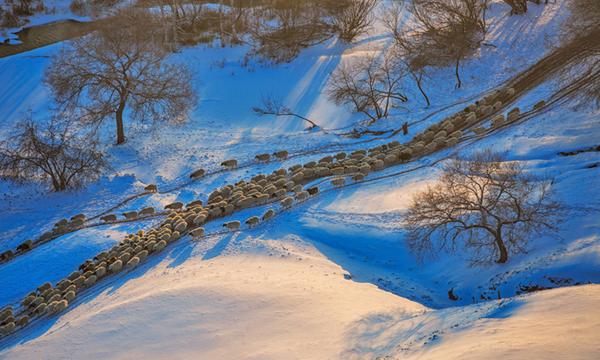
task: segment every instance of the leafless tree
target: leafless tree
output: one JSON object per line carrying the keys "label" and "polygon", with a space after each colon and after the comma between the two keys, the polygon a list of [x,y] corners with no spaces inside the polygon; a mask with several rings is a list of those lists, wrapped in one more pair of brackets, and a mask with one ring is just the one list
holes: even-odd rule
{"label": "leafless tree", "polygon": [[127,12],[106,23],[99,31],[88,36],[78,39],[67,45],[54,57],[50,66],[47,70],[45,80],[52,90],[56,101],[63,114],[72,114],[82,121],[97,125],[112,117],[116,120],[117,145],[125,142],[124,115],[129,114],[131,120],[176,121],[184,120],[189,110],[195,105],[196,95],[190,82],[191,74],[184,65],[167,63],[166,59],[169,53],[162,45],[162,34],[158,24],[148,12],[137,10]]}
{"label": "leafless tree", "polygon": [[334,13],[332,17],[333,27],[338,34],[341,40],[347,43],[351,43],[356,37],[366,32],[371,26],[374,19],[374,11],[380,0],[352,0],[344,4],[344,1],[341,2],[343,5],[340,10]]}
{"label": "leafless tree", "polygon": [[0,142],[0,176],[17,180],[32,180],[49,181],[54,191],[61,191],[79,186],[88,181],[96,179],[107,166],[102,154],[97,148],[97,143],[92,137],[79,137],[75,132],[70,124],[60,122],[55,119],[41,124],[28,119],[19,123],[15,129],[15,135],[10,138]]}
{"label": "leafless tree", "polygon": [[318,128],[319,126],[312,120],[298,114],[294,112],[289,108],[283,104],[281,100],[271,95],[267,96],[263,96],[261,106],[252,107],[252,111],[259,116],[263,116],[270,115],[280,117],[294,117],[302,120],[310,124],[310,129]]}
{"label": "leafless tree", "polygon": [[460,76],[460,63],[474,54],[484,39],[487,28],[485,17],[488,0],[413,0],[409,7],[414,20],[410,25],[406,25],[403,19],[404,8],[396,3],[387,8],[384,22],[391,32],[412,75],[418,83],[422,94],[426,96],[421,86],[421,81],[427,68],[453,66],[457,83],[455,87],[459,88],[463,85]]}
{"label": "leafless tree", "polygon": [[350,64],[346,63],[339,66],[332,75],[327,88],[329,98],[337,104],[351,104],[355,112],[364,114],[368,117],[371,123],[388,116],[391,109],[408,100],[402,89],[402,81],[405,75],[403,69],[393,57],[386,54],[380,57],[368,56]]}
{"label": "leafless tree", "polygon": [[556,231],[563,209],[559,203],[553,200],[550,192],[551,181],[538,181],[524,173],[522,166],[514,162],[508,162],[500,155],[487,150],[464,159],[453,159],[444,169],[439,183],[414,196],[412,203],[406,215],[408,234],[407,240],[409,248],[421,258],[434,250],[435,244],[452,251],[456,249],[457,243],[462,242],[465,246],[476,250],[475,261],[480,262],[494,257],[497,263],[505,263],[511,254],[524,252],[529,238],[534,234],[546,231]]}

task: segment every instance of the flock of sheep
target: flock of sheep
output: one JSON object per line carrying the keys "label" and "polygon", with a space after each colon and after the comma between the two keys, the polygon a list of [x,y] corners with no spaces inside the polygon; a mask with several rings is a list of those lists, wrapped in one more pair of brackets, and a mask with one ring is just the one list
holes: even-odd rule
{"label": "flock of sheep", "polygon": [[[31,318],[63,311],[75,298],[78,293],[91,286],[104,277],[138,265],[150,254],[162,251],[169,244],[188,234],[194,238],[205,237],[204,223],[230,215],[240,210],[276,202],[284,209],[319,193],[317,185],[304,190],[304,185],[316,179],[331,177],[332,186],[344,186],[347,178],[360,181],[369,173],[422,156],[443,148],[455,145],[462,136],[464,131],[501,109],[502,102],[514,95],[514,90],[510,88],[497,91],[429,128],[404,145],[395,141],[365,150],[358,150],[348,154],[343,152],[314,161],[276,170],[270,174],[259,174],[247,181],[243,180],[217,189],[210,193],[205,204],[199,199],[186,204],[176,202],[166,206],[166,219],[150,230],[127,235],[122,242],[86,261],[74,272],[54,285],[45,283],[25,297],[15,311],[10,306],[0,310],[0,336],[9,334],[19,328],[26,326]],[[55,224],[57,229],[65,230],[61,227],[81,226],[85,220],[85,216],[81,214]],[[274,209],[268,209],[261,217],[251,216],[245,222],[250,228],[275,216]],[[143,215],[155,214],[154,208],[146,208],[136,212],[124,213],[125,218],[130,219]],[[241,221],[229,221],[222,225],[229,230],[236,231],[241,227]],[[499,115],[492,118],[492,126],[499,126],[505,123],[504,116]],[[509,112],[508,121],[513,121],[520,111],[516,108]],[[227,160],[221,164],[228,167],[237,167],[237,160]],[[199,178],[206,173],[201,169],[191,174],[191,178]],[[107,215],[101,219],[108,222],[116,220],[116,215]],[[273,155],[280,159],[287,158],[287,152],[283,151]],[[267,154],[261,154],[259,161],[269,161]],[[152,185],[148,191],[156,191],[156,187]]]}

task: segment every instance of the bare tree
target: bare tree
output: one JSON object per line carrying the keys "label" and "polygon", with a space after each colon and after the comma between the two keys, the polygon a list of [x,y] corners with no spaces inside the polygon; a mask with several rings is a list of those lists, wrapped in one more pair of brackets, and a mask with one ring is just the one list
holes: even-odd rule
{"label": "bare tree", "polygon": [[263,96],[261,106],[252,107],[252,111],[259,116],[270,115],[280,117],[294,117],[310,123],[310,129],[318,128],[319,126],[313,121],[292,111],[291,109],[284,105],[281,100],[271,95],[267,96]]}
{"label": "bare tree", "polygon": [[184,65],[167,63],[168,51],[161,45],[163,37],[158,24],[149,13],[136,10],[127,12],[106,23],[99,31],[86,37],[78,39],[67,45],[56,55],[46,73],[45,81],[51,88],[61,111],[65,114],[73,114],[82,121],[98,125],[108,118],[113,117],[116,123],[117,144],[125,143],[124,115],[129,113],[131,120],[182,121],[196,102],[196,95],[190,83],[191,74]]}
{"label": "bare tree", "polygon": [[440,67],[453,66],[457,83],[455,87],[459,88],[463,85],[460,76],[460,63],[472,55],[479,47],[484,38],[487,28],[485,17],[488,0],[416,0],[411,2],[410,8],[414,21],[406,25],[403,19],[404,7],[395,2],[387,8],[384,18],[384,22],[392,34],[399,49],[399,53],[406,63],[409,71],[419,86],[422,94],[426,97],[421,81],[428,67]]}
{"label": "bare tree", "polygon": [[562,208],[560,204],[551,199],[551,182],[536,180],[524,173],[522,166],[514,162],[508,162],[500,155],[487,150],[464,159],[455,159],[445,166],[439,183],[414,196],[412,203],[406,215],[408,234],[407,240],[409,248],[421,258],[426,254],[433,251],[435,241],[440,247],[455,251],[458,242],[476,250],[475,261],[484,261],[492,257],[498,263],[505,263],[511,254],[524,252],[529,238],[534,234],[549,230],[553,231],[557,230],[557,224],[561,219]]}
{"label": "bare tree", "polygon": [[353,63],[340,65],[332,75],[327,89],[329,98],[337,104],[351,104],[357,113],[362,113],[368,117],[371,123],[388,116],[391,109],[397,107],[399,103],[409,101],[402,89],[402,80],[405,74],[402,68],[394,58],[386,54],[381,57],[368,56]]}
{"label": "bare tree", "polygon": [[340,10],[333,14],[332,18],[333,28],[338,34],[341,40],[347,43],[351,43],[356,37],[366,32],[370,27],[374,19],[374,16],[373,12],[380,0],[353,0],[346,3],[342,2],[342,6]]}
{"label": "bare tree", "polygon": [[54,119],[41,125],[28,119],[19,123],[15,129],[16,135],[0,143],[0,176],[17,180],[37,180],[44,181],[49,180],[54,191],[61,191],[79,186],[88,181],[96,179],[107,166],[102,153],[97,150],[97,142],[91,137],[79,137],[68,123],[61,123]]}

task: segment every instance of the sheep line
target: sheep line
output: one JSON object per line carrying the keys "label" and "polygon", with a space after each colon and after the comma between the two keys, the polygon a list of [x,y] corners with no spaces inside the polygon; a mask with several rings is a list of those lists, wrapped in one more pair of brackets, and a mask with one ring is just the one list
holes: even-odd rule
{"label": "sheep line", "polygon": [[[146,186],[143,193],[138,194],[131,196],[110,209],[88,219],[83,218],[83,222],[90,220],[96,219],[125,204],[130,201],[146,195],[155,193],[164,194],[180,189],[206,176],[224,172],[237,168],[242,168],[251,166],[256,162],[248,163],[239,167],[236,159],[225,160],[221,165],[226,168],[217,170],[207,174],[204,169],[197,170],[190,175],[191,180],[185,183],[164,191],[158,191],[156,185],[152,184]],[[79,230],[83,228],[83,223],[79,223],[66,229],[63,227],[54,228],[53,231],[44,233],[35,241],[27,240],[18,247],[24,247],[24,251],[17,249],[16,253],[9,250],[0,254],[0,264],[8,261],[17,256],[21,255],[35,247],[57,238],[65,234]],[[290,158],[312,154],[318,154],[318,151],[312,150],[298,153],[290,156],[287,151],[281,151],[273,154],[274,157],[282,161]],[[268,154],[259,154],[254,158],[259,162],[268,162],[272,157]],[[503,94],[503,98],[508,98],[512,101],[515,94],[513,89],[512,93]],[[502,105],[489,114],[490,116],[502,110]],[[494,93],[486,92],[486,98],[494,97]],[[115,216],[108,222],[113,223],[117,220]],[[80,214],[73,217],[72,219],[82,215],[84,214]],[[346,144],[339,144],[340,147]],[[507,103],[503,101],[501,105]],[[485,116],[482,121],[486,121]],[[366,141],[371,141],[375,139],[370,139]],[[63,222],[67,220],[60,220]]]}
{"label": "sheep line", "polygon": [[[349,155],[342,153],[325,157],[318,162],[312,161],[303,165],[294,165],[287,170],[283,169],[276,170],[270,175],[257,175],[249,182],[242,180],[234,185],[227,185],[212,192],[208,198],[208,206],[204,207],[202,201],[198,200],[192,202],[182,211],[183,204],[179,203],[169,214],[167,219],[146,234],[141,230],[136,235],[130,234],[120,243],[107,252],[103,251],[92,260],[88,260],[81,265],[79,271],[72,273],[69,277],[58,282],[55,289],[50,283],[46,283],[30,294],[22,301],[23,311],[27,313],[20,318],[18,324],[40,314],[61,312],[75,297],[77,288],[89,287],[106,274],[119,272],[125,263],[127,267],[135,267],[152,252],[162,251],[168,243],[176,240],[188,232],[198,236],[204,236],[204,229],[200,226],[208,221],[231,214],[237,209],[242,209],[258,204],[265,204],[271,197],[280,200],[283,208],[292,207],[294,200],[286,193],[294,191],[297,201],[305,201],[310,195],[302,186],[307,181],[333,175],[337,177],[332,180],[333,186],[344,186],[345,181],[343,176],[360,172],[362,180],[370,171],[377,171],[399,163],[405,163],[413,158],[426,155],[442,149],[455,146],[463,135],[461,129],[472,127],[477,121],[477,117],[487,118],[493,109],[485,103],[494,103],[494,107],[500,107],[498,98],[502,98],[505,93],[513,96],[514,90],[506,89],[465,109],[463,114],[448,118],[440,123],[432,125],[428,130],[418,135],[406,145],[402,145],[396,141],[367,150],[357,150]],[[9,333],[15,330],[15,318],[9,318],[0,323],[2,332]],[[239,229],[241,224],[238,220],[223,225],[233,230]],[[71,221],[82,221],[77,216]],[[7,309],[12,315],[12,308]]]}

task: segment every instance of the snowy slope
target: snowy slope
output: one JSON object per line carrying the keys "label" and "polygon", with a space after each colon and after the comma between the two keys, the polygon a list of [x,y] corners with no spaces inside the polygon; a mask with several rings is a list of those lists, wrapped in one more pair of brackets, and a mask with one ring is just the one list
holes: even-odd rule
{"label": "snowy slope", "polygon": [[[69,307],[62,316],[43,319],[18,336],[0,343],[0,358],[245,358],[249,359],[412,358],[434,359],[461,358],[593,358],[598,352],[600,290],[597,285],[570,286],[600,282],[600,166],[600,152],[589,152],[566,158],[557,154],[598,144],[600,137],[600,112],[589,109],[571,109],[568,103],[474,143],[467,143],[412,164],[400,165],[372,176],[383,176],[429,164],[456,151],[463,154],[487,147],[507,151],[508,159],[522,162],[533,175],[554,178],[558,196],[571,210],[558,235],[533,239],[527,253],[513,256],[507,264],[472,267],[464,249],[419,263],[405,247],[402,214],[413,194],[434,181],[441,164],[339,190],[322,185],[323,194],[253,230],[191,242],[184,238],[173,248],[124,275],[108,279]],[[352,61],[365,54],[386,49],[390,40],[379,26],[355,45],[345,46],[333,40],[306,50],[293,62],[269,68],[253,62],[242,66],[245,48],[191,48],[174,55],[172,61],[190,64],[202,102],[185,125],[166,125],[153,133],[143,126],[127,126],[128,144],[112,147],[112,128],[106,127],[103,137],[114,170],[87,188],[50,196],[42,187],[0,181],[0,252],[41,234],[61,218],[81,212],[94,216],[154,181],[165,193],[143,196],[118,208],[115,213],[204,197],[215,188],[257,174],[319,158],[332,153],[373,146],[385,140],[370,138],[356,140],[325,133],[304,131],[304,124],[293,119],[256,118],[249,110],[267,93],[281,94],[287,105],[329,129],[352,127],[361,117],[328,102],[324,89],[329,75],[342,61]],[[400,142],[462,107],[465,100],[495,87],[547,54],[560,35],[560,25],[567,15],[565,2],[532,7],[526,16],[510,17],[503,2],[494,1],[490,9],[490,33],[479,55],[463,66],[464,89],[455,91],[452,71],[439,70],[426,82],[434,105],[424,109],[416,88],[409,84],[410,112],[400,112],[375,127],[396,129],[405,121],[425,120],[411,127],[411,135],[394,137]],[[94,227],[61,237],[7,264],[0,264],[0,306],[17,301],[42,282],[59,280],[97,252],[108,249],[128,233],[149,228],[151,221]],[[55,45],[0,60],[0,134],[7,135],[11,125],[30,109],[38,116],[44,117],[52,103],[42,82],[44,68],[61,45]],[[185,185],[189,172],[201,167],[216,171],[221,160],[234,157],[247,166],[209,176],[200,181]],[[527,94],[516,103],[524,110],[551,95],[556,85],[550,81]],[[284,149],[299,156],[281,163],[259,164],[251,162],[256,154]],[[566,287],[515,298],[523,285]],[[265,211],[264,207],[235,214],[231,219],[242,220]],[[461,299],[452,302],[446,293],[452,288]],[[221,221],[206,227],[209,232],[221,228]]]}

